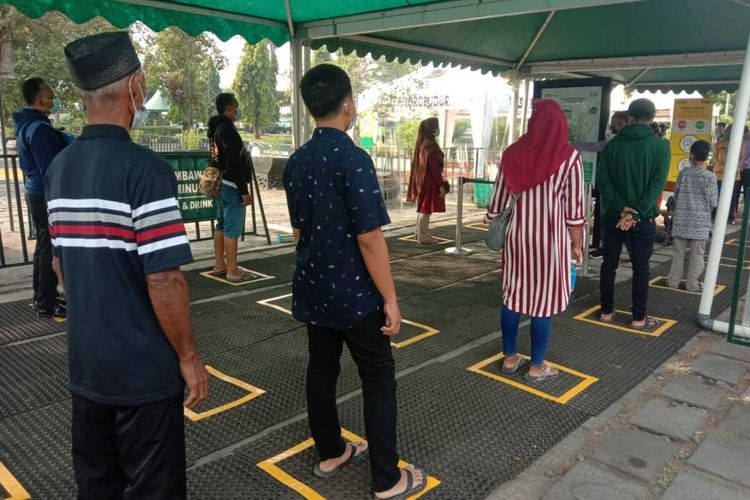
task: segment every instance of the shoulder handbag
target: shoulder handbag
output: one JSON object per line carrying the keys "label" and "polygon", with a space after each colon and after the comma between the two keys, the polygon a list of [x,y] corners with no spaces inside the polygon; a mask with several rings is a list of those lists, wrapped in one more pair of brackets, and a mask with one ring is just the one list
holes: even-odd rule
{"label": "shoulder handbag", "polygon": [[515,193],[501,213],[496,216],[491,222],[487,233],[485,237],[485,242],[488,248],[494,251],[499,251],[503,250],[505,243],[508,222],[514,206],[521,193]]}
{"label": "shoulder handbag", "polygon": [[208,164],[200,176],[199,183],[199,190],[203,195],[211,197],[217,197],[220,191],[224,173],[220,165],[218,154],[218,148],[214,139],[212,136],[209,147],[210,148]]}

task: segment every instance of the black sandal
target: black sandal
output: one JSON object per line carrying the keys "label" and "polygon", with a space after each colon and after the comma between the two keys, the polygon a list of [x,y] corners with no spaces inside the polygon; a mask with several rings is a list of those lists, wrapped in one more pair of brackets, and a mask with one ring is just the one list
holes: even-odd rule
{"label": "black sandal", "polygon": [[325,479],[331,478],[343,468],[357,459],[367,455],[368,448],[366,448],[362,451],[358,453],[358,444],[347,442],[347,449],[351,450],[350,454],[345,461],[331,471],[323,471],[320,467],[320,462],[316,463],[313,469],[314,475],[320,478]]}
{"label": "black sandal", "polygon": [[[406,487],[405,491],[399,494],[389,497],[382,498],[375,495],[374,498],[378,500],[404,500],[412,496],[420,494],[426,489],[428,482],[428,477],[423,470],[416,469],[411,465],[403,469],[406,474]],[[416,472],[420,472],[422,475],[422,483],[418,485],[415,485],[415,476]]]}

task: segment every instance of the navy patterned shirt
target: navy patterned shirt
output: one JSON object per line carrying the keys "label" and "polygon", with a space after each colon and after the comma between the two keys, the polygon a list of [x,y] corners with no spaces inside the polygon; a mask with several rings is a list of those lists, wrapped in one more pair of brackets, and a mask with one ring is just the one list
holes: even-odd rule
{"label": "navy patterned shirt", "polygon": [[376,308],[382,307],[383,300],[369,274],[358,245],[357,236],[379,228],[390,223],[372,160],[365,151],[357,147],[345,132],[333,128],[316,128],[311,139],[290,157],[286,166],[283,179],[292,226],[300,231],[293,285],[293,316],[304,323],[331,328],[342,329],[352,327]]}

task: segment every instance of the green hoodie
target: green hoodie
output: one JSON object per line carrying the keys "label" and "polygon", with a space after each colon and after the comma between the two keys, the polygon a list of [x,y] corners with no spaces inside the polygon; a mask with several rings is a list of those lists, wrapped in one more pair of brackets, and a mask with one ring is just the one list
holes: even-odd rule
{"label": "green hoodie", "polygon": [[603,204],[604,214],[610,216],[618,216],[626,206],[632,208],[638,212],[637,218],[648,218],[657,216],[660,212],[657,201],[664,189],[670,165],[671,155],[669,143],[656,135],[648,124],[633,124],[624,128],[607,145],[602,153],[596,176],[596,184]]}

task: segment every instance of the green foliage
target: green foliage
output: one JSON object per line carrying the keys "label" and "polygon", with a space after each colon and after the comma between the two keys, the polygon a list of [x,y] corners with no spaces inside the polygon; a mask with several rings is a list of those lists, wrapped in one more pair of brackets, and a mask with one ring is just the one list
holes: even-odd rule
{"label": "green foliage", "polygon": [[275,52],[275,47],[266,39],[254,45],[245,45],[233,86],[241,108],[242,114],[241,121],[251,123],[256,138],[260,137],[262,128],[272,124],[278,120],[279,112],[279,104],[276,93],[276,85],[278,70],[278,63]]}
{"label": "green foliage", "polygon": [[82,107],[75,105],[80,102],[77,90],[74,85],[63,53],[64,45],[78,38],[116,29],[102,18],[96,18],[86,23],[76,24],[58,12],[52,12],[38,19],[29,19],[10,6],[4,5],[0,7],[0,40],[12,40],[15,69],[14,79],[0,81],[0,88],[2,92],[6,111],[15,110],[24,105],[20,90],[23,81],[32,77],[41,77],[52,87],[62,103],[61,112],[70,116],[74,123],[83,123]]}
{"label": "green foliage", "polygon": [[182,148],[190,150],[194,150],[199,148],[199,142],[205,135],[200,132],[196,129],[189,129],[182,132]]}
{"label": "green foliage", "polygon": [[404,120],[399,123],[396,128],[396,139],[398,147],[414,147],[416,140],[420,122],[420,119],[411,119],[407,120]]}
{"label": "green foliage", "polygon": [[458,118],[455,122],[454,131],[452,141],[453,144],[457,144],[459,143],[466,142],[466,138],[464,137],[469,131],[471,127],[471,123],[469,119],[463,118]]}
{"label": "green foliage", "polygon": [[169,96],[170,104],[168,119],[174,123],[181,123],[184,129],[191,129],[198,123],[205,123],[212,113],[215,97],[220,91],[218,83],[219,79],[219,70],[225,66],[226,61],[213,39],[205,33],[195,37],[188,35],[175,27],[171,27],[154,35],[144,31],[141,38],[145,40],[144,47],[145,53],[144,68],[147,78],[147,87],[153,92],[165,87]]}

